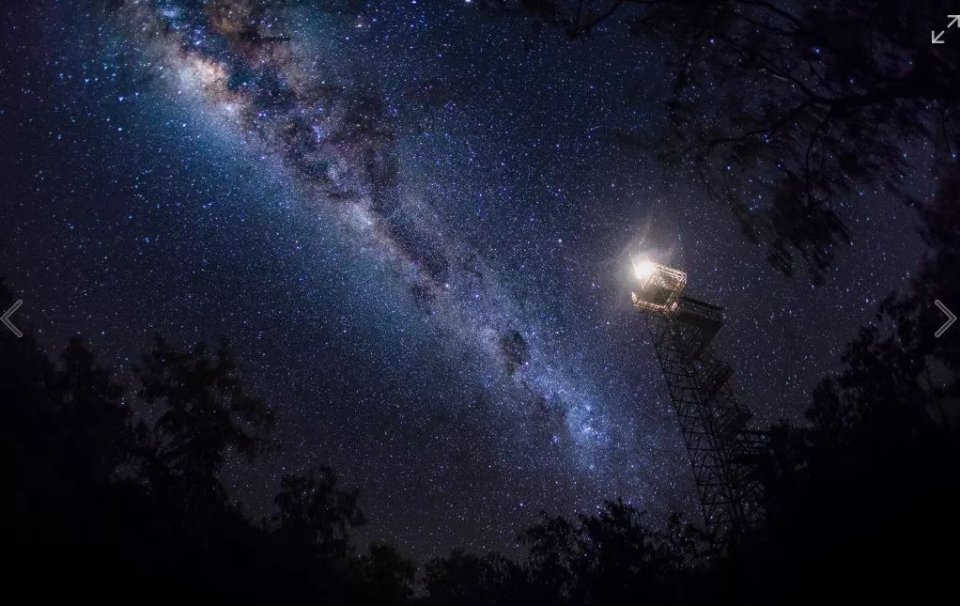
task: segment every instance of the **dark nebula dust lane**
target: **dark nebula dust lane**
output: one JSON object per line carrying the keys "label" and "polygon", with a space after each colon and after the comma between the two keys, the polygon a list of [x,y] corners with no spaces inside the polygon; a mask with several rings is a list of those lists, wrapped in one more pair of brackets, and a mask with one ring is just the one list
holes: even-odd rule
{"label": "dark nebula dust lane", "polygon": [[444,339],[470,354],[482,385],[504,406],[539,409],[544,416],[557,418],[553,434],[540,448],[589,469],[595,465],[599,450],[614,448],[636,450],[635,442],[596,391],[573,357],[556,354],[560,345],[539,321],[543,314],[534,304],[524,309],[485,259],[443,221],[429,203],[401,188],[395,132],[383,100],[372,93],[329,82],[303,64],[288,33],[292,27],[252,2],[220,2],[182,6],[172,3],[130,3],[118,11],[124,31],[139,43],[161,85],[186,96],[222,134],[261,148],[286,170],[306,208],[318,205],[330,207],[341,236],[367,253],[370,263],[386,264],[389,280],[403,287],[419,314],[442,329]]}
{"label": "dark nebula dust lane", "polygon": [[[655,93],[666,74],[658,52],[608,30],[579,46],[548,37],[531,46],[524,26],[492,18],[463,2],[269,3],[250,0],[88,2],[44,2],[4,21],[4,78],[23,80],[0,97],[0,123],[25,144],[9,156],[9,229],[1,238],[11,264],[6,279],[27,301],[23,312],[51,348],[73,333],[85,334],[108,362],[127,369],[156,330],[179,342],[226,337],[232,341],[251,384],[277,408],[284,453],[252,470],[231,470],[231,484],[248,507],[267,513],[281,474],[327,463],[362,490],[369,535],[397,540],[422,557],[460,546],[478,550],[506,548],[540,510],[567,514],[619,496],[658,515],[678,509],[696,510],[682,446],[643,323],[629,309],[630,258],[643,251],[688,270],[695,290],[731,309],[720,352],[728,353],[749,403],[766,420],[797,416],[810,383],[835,366],[844,335],[871,313],[877,298],[904,281],[918,245],[869,221],[851,227],[865,244],[842,259],[855,281],[832,280],[819,290],[778,277],[741,238],[731,216],[670,179],[652,158],[615,148],[615,132],[624,123],[653,127],[659,117]],[[908,218],[901,209],[877,205],[876,216]]]}

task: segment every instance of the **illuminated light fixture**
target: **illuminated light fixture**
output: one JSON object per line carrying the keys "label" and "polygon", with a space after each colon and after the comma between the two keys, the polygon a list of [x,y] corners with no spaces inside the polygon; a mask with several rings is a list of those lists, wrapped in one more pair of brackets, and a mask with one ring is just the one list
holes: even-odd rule
{"label": "illuminated light fixture", "polygon": [[634,262],[634,274],[638,281],[637,287],[632,293],[632,301],[639,310],[663,313],[670,313],[676,310],[687,281],[687,276],[685,272],[659,264],[649,259],[644,259]]}
{"label": "illuminated light fixture", "polygon": [[636,277],[642,282],[651,278],[657,272],[657,264],[649,259],[643,259],[638,262],[634,261],[634,269]]}

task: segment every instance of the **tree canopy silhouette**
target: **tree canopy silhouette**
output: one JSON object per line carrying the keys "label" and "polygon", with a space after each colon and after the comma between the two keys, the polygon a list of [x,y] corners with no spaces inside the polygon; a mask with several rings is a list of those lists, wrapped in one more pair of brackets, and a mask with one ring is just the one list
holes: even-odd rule
{"label": "tree canopy silhouette", "polygon": [[[641,511],[618,499],[574,518],[547,516],[520,534],[526,557],[515,559],[495,553],[476,555],[457,550],[418,569],[394,547],[375,543],[361,553],[352,541],[364,521],[356,490],[341,488],[332,469],[322,468],[282,478],[271,520],[255,523],[230,503],[219,473],[231,452],[255,456],[271,443],[263,435],[272,418],[266,406],[249,394],[225,348],[179,351],[159,338],[138,369],[139,390],[122,386],[79,339],[72,339],[60,357],[50,360],[32,339],[0,339],[0,385],[6,398],[0,413],[0,469],[12,496],[0,502],[5,543],[17,559],[8,570],[13,583],[54,598],[88,594],[119,598],[147,590],[155,597],[243,601],[293,600],[335,604],[512,605],[590,605],[641,601],[651,604],[869,604],[933,602],[952,578],[960,532],[956,518],[960,480],[954,469],[960,457],[960,348],[955,340],[932,336],[943,319],[930,303],[933,297],[960,299],[960,172],[946,169],[934,202],[922,206],[925,237],[933,250],[904,291],[892,294],[846,351],[842,371],[825,379],[813,393],[806,426],[778,425],[761,464],[769,522],[728,552],[704,558],[702,533],[676,515],[662,529],[648,523]],[[37,585],[35,579],[52,574],[61,582]],[[0,282],[0,305],[11,298]]]}
{"label": "tree canopy silhouette", "polygon": [[[772,265],[788,275],[803,267],[816,282],[833,262],[836,246],[849,241],[847,225],[861,197],[877,191],[893,192],[907,202],[916,202],[911,192],[931,168],[939,179],[942,160],[955,160],[958,152],[960,96],[955,83],[960,77],[960,44],[931,45],[930,30],[947,28],[947,11],[942,3],[871,0],[829,0],[814,3],[747,0],[493,0],[485,3],[500,10],[521,10],[577,39],[592,33],[601,25],[621,24],[644,41],[658,43],[671,71],[671,86],[663,102],[668,128],[664,134],[624,130],[619,136],[623,144],[648,146],[678,169],[677,179],[690,177],[704,184],[709,195],[732,210],[749,239],[766,247]],[[912,184],[910,173],[921,175]]]}
{"label": "tree canopy silhouette", "polygon": [[359,527],[367,521],[357,506],[358,491],[342,491],[336,487],[336,476],[330,468],[321,468],[301,476],[285,476],[281,481],[281,491],[275,498],[277,510],[272,519],[275,529],[275,533],[308,557],[322,561],[329,561],[345,557],[350,551],[349,539],[351,530]]}
{"label": "tree canopy silhouette", "polygon": [[203,343],[186,352],[177,351],[158,336],[151,351],[145,356],[138,370],[141,385],[139,395],[147,405],[161,407],[153,427],[153,446],[149,463],[153,486],[183,507],[185,513],[196,515],[225,504],[227,497],[218,476],[227,455],[231,451],[250,459],[267,449],[271,443],[261,434],[273,424],[274,417],[261,400],[248,394],[238,376],[236,365],[225,344],[210,354]]}

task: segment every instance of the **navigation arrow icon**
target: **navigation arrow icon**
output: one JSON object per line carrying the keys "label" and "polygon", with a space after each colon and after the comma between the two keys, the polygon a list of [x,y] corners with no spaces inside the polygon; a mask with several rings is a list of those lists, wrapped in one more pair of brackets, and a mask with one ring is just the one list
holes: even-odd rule
{"label": "navigation arrow icon", "polygon": [[960,15],[947,15],[950,20],[947,27],[954,27],[952,26],[960,27]]}
{"label": "navigation arrow icon", "polygon": [[23,334],[12,322],[10,318],[23,304],[23,300],[18,300],[0,317],[0,321],[18,338],[22,338]]}
{"label": "navigation arrow icon", "polygon": [[948,318],[946,322],[937,330],[934,336],[937,338],[941,337],[953,324],[957,320],[957,316],[954,315],[939,299],[935,300],[935,304]]}
{"label": "navigation arrow icon", "polygon": [[945,31],[941,31],[938,35],[935,31],[931,31],[931,44],[944,44],[944,41],[941,39]]}

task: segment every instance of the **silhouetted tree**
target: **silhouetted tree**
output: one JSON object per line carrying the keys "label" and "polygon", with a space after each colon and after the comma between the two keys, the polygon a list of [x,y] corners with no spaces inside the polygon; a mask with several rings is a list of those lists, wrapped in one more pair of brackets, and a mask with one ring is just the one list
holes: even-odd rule
{"label": "silhouetted tree", "polygon": [[227,457],[232,452],[251,459],[272,445],[262,434],[272,426],[274,418],[262,401],[248,393],[239,378],[235,362],[225,345],[210,353],[202,343],[185,352],[177,351],[157,335],[152,351],[146,355],[137,371],[141,385],[139,393],[144,402],[159,409],[153,428],[154,451],[148,466],[152,486],[164,500],[180,509],[186,518],[201,526],[212,510],[224,507],[228,498],[218,475]]}
{"label": "silhouetted tree", "polygon": [[944,318],[933,305],[933,299],[960,300],[960,170],[946,170],[935,201],[923,206],[924,236],[934,249],[904,292],[891,295],[882,305],[872,326],[864,327],[844,353],[844,371],[826,379],[816,388],[808,414],[809,428],[777,427],[765,469],[771,537],[753,558],[767,580],[765,587],[801,586],[793,597],[796,603],[866,601],[916,603],[945,585],[960,533],[955,511],[960,502],[960,478],[953,463],[960,459],[960,347],[955,337],[935,338],[934,333]]}
{"label": "silhouetted tree", "polygon": [[352,532],[367,522],[358,505],[358,491],[338,488],[335,474],[330,468],[322,467],[303,475],[285,476],[281,482],[281,492],[274,498],[278,509],[272,517],[272,538],[286,563],[286,572],[301,586],[310,588],[313,596],[323,602],[390,605],[407,603],[413,594],[416,568],[392,546],[381,543],[372,543],[367,553],[357,555],[351,542]]}
{"label": "silhouetted tree", "polygon": [[358,494],[356,490],[345,491],[337,488],[336,476],[330,468],[322,467],[303,476],[285,476],[281,481],[281,491],[275,498],[277,510],[272,519],[276,535],[292,548],[312,559],[328,562],[344,559],[350,552],[350,532],[367,522],[357,504]]}
{"label": "silhouetted tree", "polygon": [[677,603],[685,593],[682,582],[698,573],[693,566],[696,544],[704,542],[702,534],[677,516],[672,517],[666,530],[656,530],[643,523],[643,514],[623,501],[609,501],[594,515],[579,515],[574,522],[560,516],[547,518],[525,530],[520,536],[527,549],[526,559],[520,564],[495,553],[480,556],[454,551],[449,556],[432,560],[425,568],[424,587],[429,594],[423,603],[431,605],[461,604],[474,605],[540,604],[546,605],[589,604],[613,604],[640,601],[653,604]]}
{"label": "silhouetted tree", "polygon": [[671,597],[682,567],[687,564],[686,539],[694,540],[693,529],[684,527],[676,517],[671,524],[672,536],[643,524],[641,512],[619,500],[606,502],[599,514],[591,516],[579,515],[578,524],[572,524],[561,518],[550,519],[527,530],[522,537],[529,545],[528,570],[532,583],[539,588],[541,595],[548,595],[547,603],[601,604],[616,603],[641,598],[654,603],[665,603]]}
{"label": "silhouetted tree", "polygon": [[489,553],[483,556],[467,553],[461,550],[455,550],[446,557],[432,559],[425,567],[422,583],[427,595],[422,601],[425,605],[434,606],[456,605],[465,606],[497,606],[515,604],[537,604],[535,593],[521,565],[497,553]]}
{"label": "silhouetted tree", "polygon": [[[27,587],[38,600],[51,593],[84,592],[105,569],[118,572],[136,566],[137,558],[126,557],[141,550],[142,530],[150,525],[149,507],[116,472],[135,455],[136,432],[132,428],[131,412],[123,400],[124,389],[101,367],[80,339],[72,339],[56,364],[40,349],[23,319],[19,320],[27,335],[20,340],[4,334],[0,341],[0,478],[5,496],[0,501],[0,524],[8,559],[4,576],[9,593]],[[0,307],[8,308],[13,299],[0,281]],[[100,595],[112,594],[121,580],[114,577],[112,583],[98,589]]]}
{"label": "silhouetted tree", "polygon": [[[225,347],[211,354],[202,345],[180,353],[158,338],[139,371],[140,401],[113,379],[79,338],[71,339],[57,364],[51,361],[29,336],[22,339],[0,338],[0,388],[4,397],[0,411],[0,478],[10,497],[0,500],[0,520],[5,548],[15,562],[5,568],[8,590],[27,587],[38,599],[97,595],[104,601],[148,593],[153,598],[228,601],[305,600],[344,604],[405,604],[413,594],[415,567],[390,546],[376,543],[359,556],[350,545],[350,532],[364,522],[355,490],[341,490],[331,469],[284,479],[273,528],[254,524],[228,503],[218,472],[230,453],[254,455],[270,444],[260,435],[273,419],[262,403],[248,394]],[[13,299],[0,281],[0,305],[9,306]]]}
{"label": "silhouetted tree", "polygon": [[130,409],[123,400],[124,387],[112,379],[110,372],[96,365],[94,355],[79,337],[73,337],[61,356],[60,368],[56,372],[57,414],[66,431],[60,444],[68,450],[62,455],[73,467],[76,474],[89,474],[98,482],[108,482],[121,464],[128,461],[135,445]]}
{"label": "silhouetted tree", "polygon": [[374,543],[369,546],[369,552],[361,556],[355,563],[352,582],[355,588],[352,602],[362,604],[376,604],[386,606],[405,604],[410,601],[414,593],[416,567],[412,562],[403,557],[395,547],[382,543]]}

